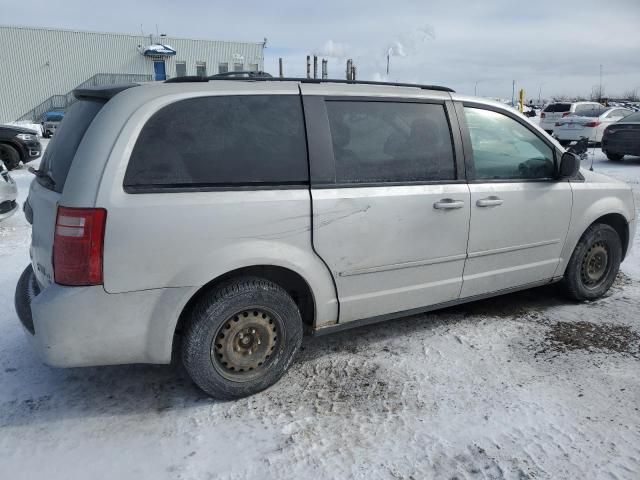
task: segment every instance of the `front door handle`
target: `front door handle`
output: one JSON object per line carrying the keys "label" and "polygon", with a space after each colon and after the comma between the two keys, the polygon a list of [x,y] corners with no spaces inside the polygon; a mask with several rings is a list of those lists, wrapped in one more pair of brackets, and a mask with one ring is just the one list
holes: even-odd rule
{"label": "front door handle", "polygon": [[455,209],[459,209],[464,206],[464,202],[459,200],[455,200],[450,198],[445,198],[433,204],[433,208],[436,209],[448,210]]}
{"label": "front door handle", "polygon": [[479,207],[487,207],[498,206],[503,204],[503,200],[496,196],[491,196],[486,198],[477,200],[476,205]]}

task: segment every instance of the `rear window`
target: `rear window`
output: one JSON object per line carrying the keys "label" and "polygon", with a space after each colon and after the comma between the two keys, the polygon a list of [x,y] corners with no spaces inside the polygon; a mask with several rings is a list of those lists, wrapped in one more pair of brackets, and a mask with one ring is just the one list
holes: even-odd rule
{"label": "rear window", "polygon": [[294,185],[308,183],[308,171],[305,135],[301,101],[299,95],[258,95],[254,96],[217,96],[193,98],[176,102],[164,107],[151,117],[141,131],[131,155],[124,179],[125,190],[132,192],[168,188],[198,188],[231,186]]}
{"label": "rear window", "polygon": [[77,149],[85,133],[97,114],[104,105],[107,100],[81,100],[74,104],[65,115],[53,138],[49,143],[43,156],[39,169],[48,174],[53,181],[53,185],[47,178],[37,177],[40,184],[61,194]]}
{"label": "rear window", "polygon": [[450,129],[443,106],[435,104],[364,101],[327,101],[327,107],[334,154],[337,183],[363,183],[439,181],[455,180],[455,164]]}
{"label": "rear window", "polygon": [[571,104],[569,103],[554,103],[547,105],[543,111],[546,112],[554,113],[565,112],[569,112],[571,108]]}
{"label": "rear window", "polygon": [[624,118],[624,122],[640,122],[640,112],[636,112]]}
{"label": "rear window", "polygon": [[594,109],[577,111],[572,115],[574,116],[589,117],[598,117],[606,112],[608,110],[605,108],[596,108]]}

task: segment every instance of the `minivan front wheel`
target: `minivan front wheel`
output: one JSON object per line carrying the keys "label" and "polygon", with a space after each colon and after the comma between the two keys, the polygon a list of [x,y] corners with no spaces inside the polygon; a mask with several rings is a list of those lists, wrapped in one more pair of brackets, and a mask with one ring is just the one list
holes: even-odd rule
{"label": "minivan front wheel", "polygon": [[614,282],[617,275],[622,257],[622,247],[619,235],[612,227],[606,224],[595,224],[588,228],[578,243],[571,257],[564,276],[564,282],[569,296],[576,300],[594,300],[605,294]]}
{"label": "minivan front wheel", "polygon": [[289,294],[277,284],[257,277],[241,277],[220,285],[193,306],[184,334],[182,345],[182,359],[186,370],[194,382],[209,395],[221,399],[230,399],[244,397],[258,392],[276,383],[286,371],[300,346],[302,338],[302,320],[298,307]]}

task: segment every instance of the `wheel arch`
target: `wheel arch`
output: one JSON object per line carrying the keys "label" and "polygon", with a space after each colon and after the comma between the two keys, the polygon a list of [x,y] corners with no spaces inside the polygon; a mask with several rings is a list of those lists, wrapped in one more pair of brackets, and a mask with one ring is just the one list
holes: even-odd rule
{"label": "wheel arch", "polygon": [[5,146],[11,147],[16,150],[19,156],[19,161],[24,161],[25,157],[25,153],[24,149],[19,143],[8,140],[0,140],[0,148],[1,148]]}
{"label": "wheel arch", "polygon": [[298,306],[305,326],[313,328],[316,322],[317,310],[318,310],[314,293],[308,281],[299,273],[289,268],[276,265],[265,264],[240,267],[222,274],[213,279],[198,289],[189,299],[181,311],[174,329],[173,344],[172,350],[175,351],[177,345],[176,338],[180,336],[188,319],[193,306],[204,296],[219,285],[230,279],[245,276],[252,276],[266,279],[279,285],[289,293]]}
{"label": "wheel arch", "polygon": [[625,258],[629,244],[629,226],[625,217],[619,213],[612,213],[603,215],[591,223],[587,228],[588,228],[596,224],[605,224],[611,226],[617,233],[620,238],[622,247],[622,261]]}

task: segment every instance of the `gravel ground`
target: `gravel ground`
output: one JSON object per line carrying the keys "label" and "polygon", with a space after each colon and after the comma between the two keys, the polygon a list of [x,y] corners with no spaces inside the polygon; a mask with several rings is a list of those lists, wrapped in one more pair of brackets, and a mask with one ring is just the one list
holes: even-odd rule
{"label": "gravel ground", "polygon": [[[579,305],[566,300],[555,287],[542,288],[319,338],[307,338],[290,372],[274,387],[250,398],[232,402],[212,401],[195,388],[177,367],[141,365],[61,370],[43,366],[30,350],[13,308],[13,288],[28,259],[29,226],[20,214],[0,226],[0,478],[23,479],[149,478],[160,479],[328,478],[405,479],[437,478],[488,479],[640,478],[640,240],[636,236],[634,253],[626,260],[614,287],[604,299]],[[632,183],[640,204],[640,158],[630,158],[619,164],[608,163],[599,150],[593,150],[594,169]],[[24,198],[31,177],[24,169],[14,172]]]}

